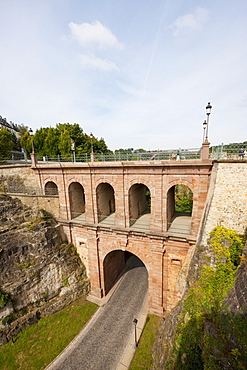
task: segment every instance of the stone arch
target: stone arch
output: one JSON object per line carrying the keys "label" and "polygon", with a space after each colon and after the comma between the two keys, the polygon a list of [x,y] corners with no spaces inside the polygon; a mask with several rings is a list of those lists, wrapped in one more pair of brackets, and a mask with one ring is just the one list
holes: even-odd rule
{"label": "stone arch", "polygon": [[78,182],[71,182],[68,189],[69,195],[69,201],[70,207],[71,219],[73,219],[83,214],[85,214],[85,195],[83,186]]}
{"label": "stone arch", "polygon": [[113,187],[108,183],[104,182],[99,184],[96,189],[97,208],[98,222],[102,221],[112,214],[116,213],[115,212],[115,193]]}
{"label": "stone arch", "polygon": [[131,226],[136,223],[136,222],[139,218],[145,214],[150,214],[151,212],[151,193],[148,187],[145,185],[141,183],[134,183],[129,189],[128,200],[129,198],[129,222],[130,226]]}
{"label": "stone arch", "polygon": [[[136,255],[132,253],[127,251],[117,250],[113,250],[108,253],[105,257],[103,261],[104,288],[104,295],[107,295],[112,288],[123,275],[127,270],[132,268],[134,258],[138,259],[140,265],[145,266],[146,270],[147,270],[146,266],[140,258]],[[148,277],[148,270],[147,275]]]}
{"label": "stone arch", "polygon": [[46,182],[44,189],[45,191],[45,195],[58,195],[58,188],[55,182],[51,181],[47,181],[49,182]]}
{"label": "stone arch", "polygon": [[169,188],[167,192],[167,206],[166,210],[167,214],[167,230],[172,231],[176,233],[190,233],[191,223],[191,219],[193,207],[193,190],[190,188],[193,188],[189,182],[181,181],[177,180]]}

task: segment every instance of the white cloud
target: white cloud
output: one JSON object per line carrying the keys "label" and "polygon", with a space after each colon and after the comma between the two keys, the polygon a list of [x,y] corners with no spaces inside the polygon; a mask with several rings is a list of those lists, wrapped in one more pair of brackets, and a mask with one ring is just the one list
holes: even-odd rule
{"label": "white cloud", "polygon": [[80,55],[80,60],[83,66],[91,68],[96,68],[104,71],[108,71],[117,70],[116,64],[110,61],[96,56],[92,54],[90,55]]}
{"label": "white cloud", "polygon": [[87,23],[77,24],[73,22],[69,22],[69,27],[71,31],[72,37],[79,42],[82,47],[96,47],[101,50],[105,50],[109,48],[121,49],[123,48],[122,44],[118,41],[117,37],[111,32],[111,30],[104,26],[97,20],[91,23]]}
{"label": "white cloud", "polygon": [[174,35],[178,35],[181,31],[186,30],[193,31],[198,29],[202,29],[204,25],[208,18],[208,10],[205,8],[196,8],[196,10],[192,13],[187,14],[179,17],[172,23],[170,27],[174,30]]}

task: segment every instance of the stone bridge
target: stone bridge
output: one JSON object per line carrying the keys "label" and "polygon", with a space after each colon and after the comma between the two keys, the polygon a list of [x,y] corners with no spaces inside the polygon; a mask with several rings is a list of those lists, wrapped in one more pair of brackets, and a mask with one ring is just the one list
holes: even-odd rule
{"label": "stone bridge", "polygon": [[[212,162],[207,160],[124,162],[54,163],[37,163],[34,159],[32,169],[36,172],[41,187],[45,194],[59,195],[59,216],[58,220],[68,241],[73,243],[86,267],[91,284],[91,295],[100,298],[104,297],[115,284],[129,257],[134,253],[145,265],[148,272],[149,294],[148,300],[149,312],[159,315],[164,315],[171,310],[181,297],[185,286],[185,281],[190,261],[195,245],[208,190],[212,166]],[[175,209],[175,185],[185,185],[193,192],[193,205],[192,212],[188,214],[177,213]]]}

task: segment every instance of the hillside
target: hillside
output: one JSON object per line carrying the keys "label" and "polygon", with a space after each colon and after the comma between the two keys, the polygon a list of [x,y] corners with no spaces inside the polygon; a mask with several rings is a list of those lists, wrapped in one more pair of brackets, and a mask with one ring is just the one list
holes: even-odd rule
{"label": "hillside", "polygon": [[[46,212],[41,210],[38,215],[33,213],[31,209],[23,205],[20,200],[5,196],[0,196],[0,309],[0,327],[1,331],[0,340],[1,344],[5,344],[8,340],[29,325],[36,321],[41,317],[55,312],[79,296],[88,293],[89,285],[84,267],[73,246],[62,241],[56,223]],[[6,325],[7,319],[10,326]]]}

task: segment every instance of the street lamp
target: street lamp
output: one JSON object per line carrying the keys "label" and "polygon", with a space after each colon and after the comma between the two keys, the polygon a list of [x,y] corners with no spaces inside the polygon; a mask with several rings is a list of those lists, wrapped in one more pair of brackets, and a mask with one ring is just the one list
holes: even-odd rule
{"label": "street lamp", "polygon": [[91,141],[91,153],[93,153],[93,135],[91,131],[90,135]]}
{"label": "street lamp", "polygon": [[206,119],[205,121],[204,119],[203,126],[203,144],[205,141],[205,132],[207,125]]}
{"label": "street lamp", "polygon": [[209,121],[209,117],[211,113],[211,112],[212,107],[209,101],[208,104],[206,107],[207,122],[206,123],[206,133],[205,142],[208,142],[208,131]]}
{"label": "street lamp", "polygon": [[33,131],[30,127],[29,132],[29,133],[32,139],[31,141],[32,143],[32,153],[34,153],[34,149],[33,136]]}
{"label": "street lamp", "polygon": [[137,335],[137,330],[136,325],[137,327],[138,320],[135,318],[133,321],[135,328],[135,348],[138,348]]}

